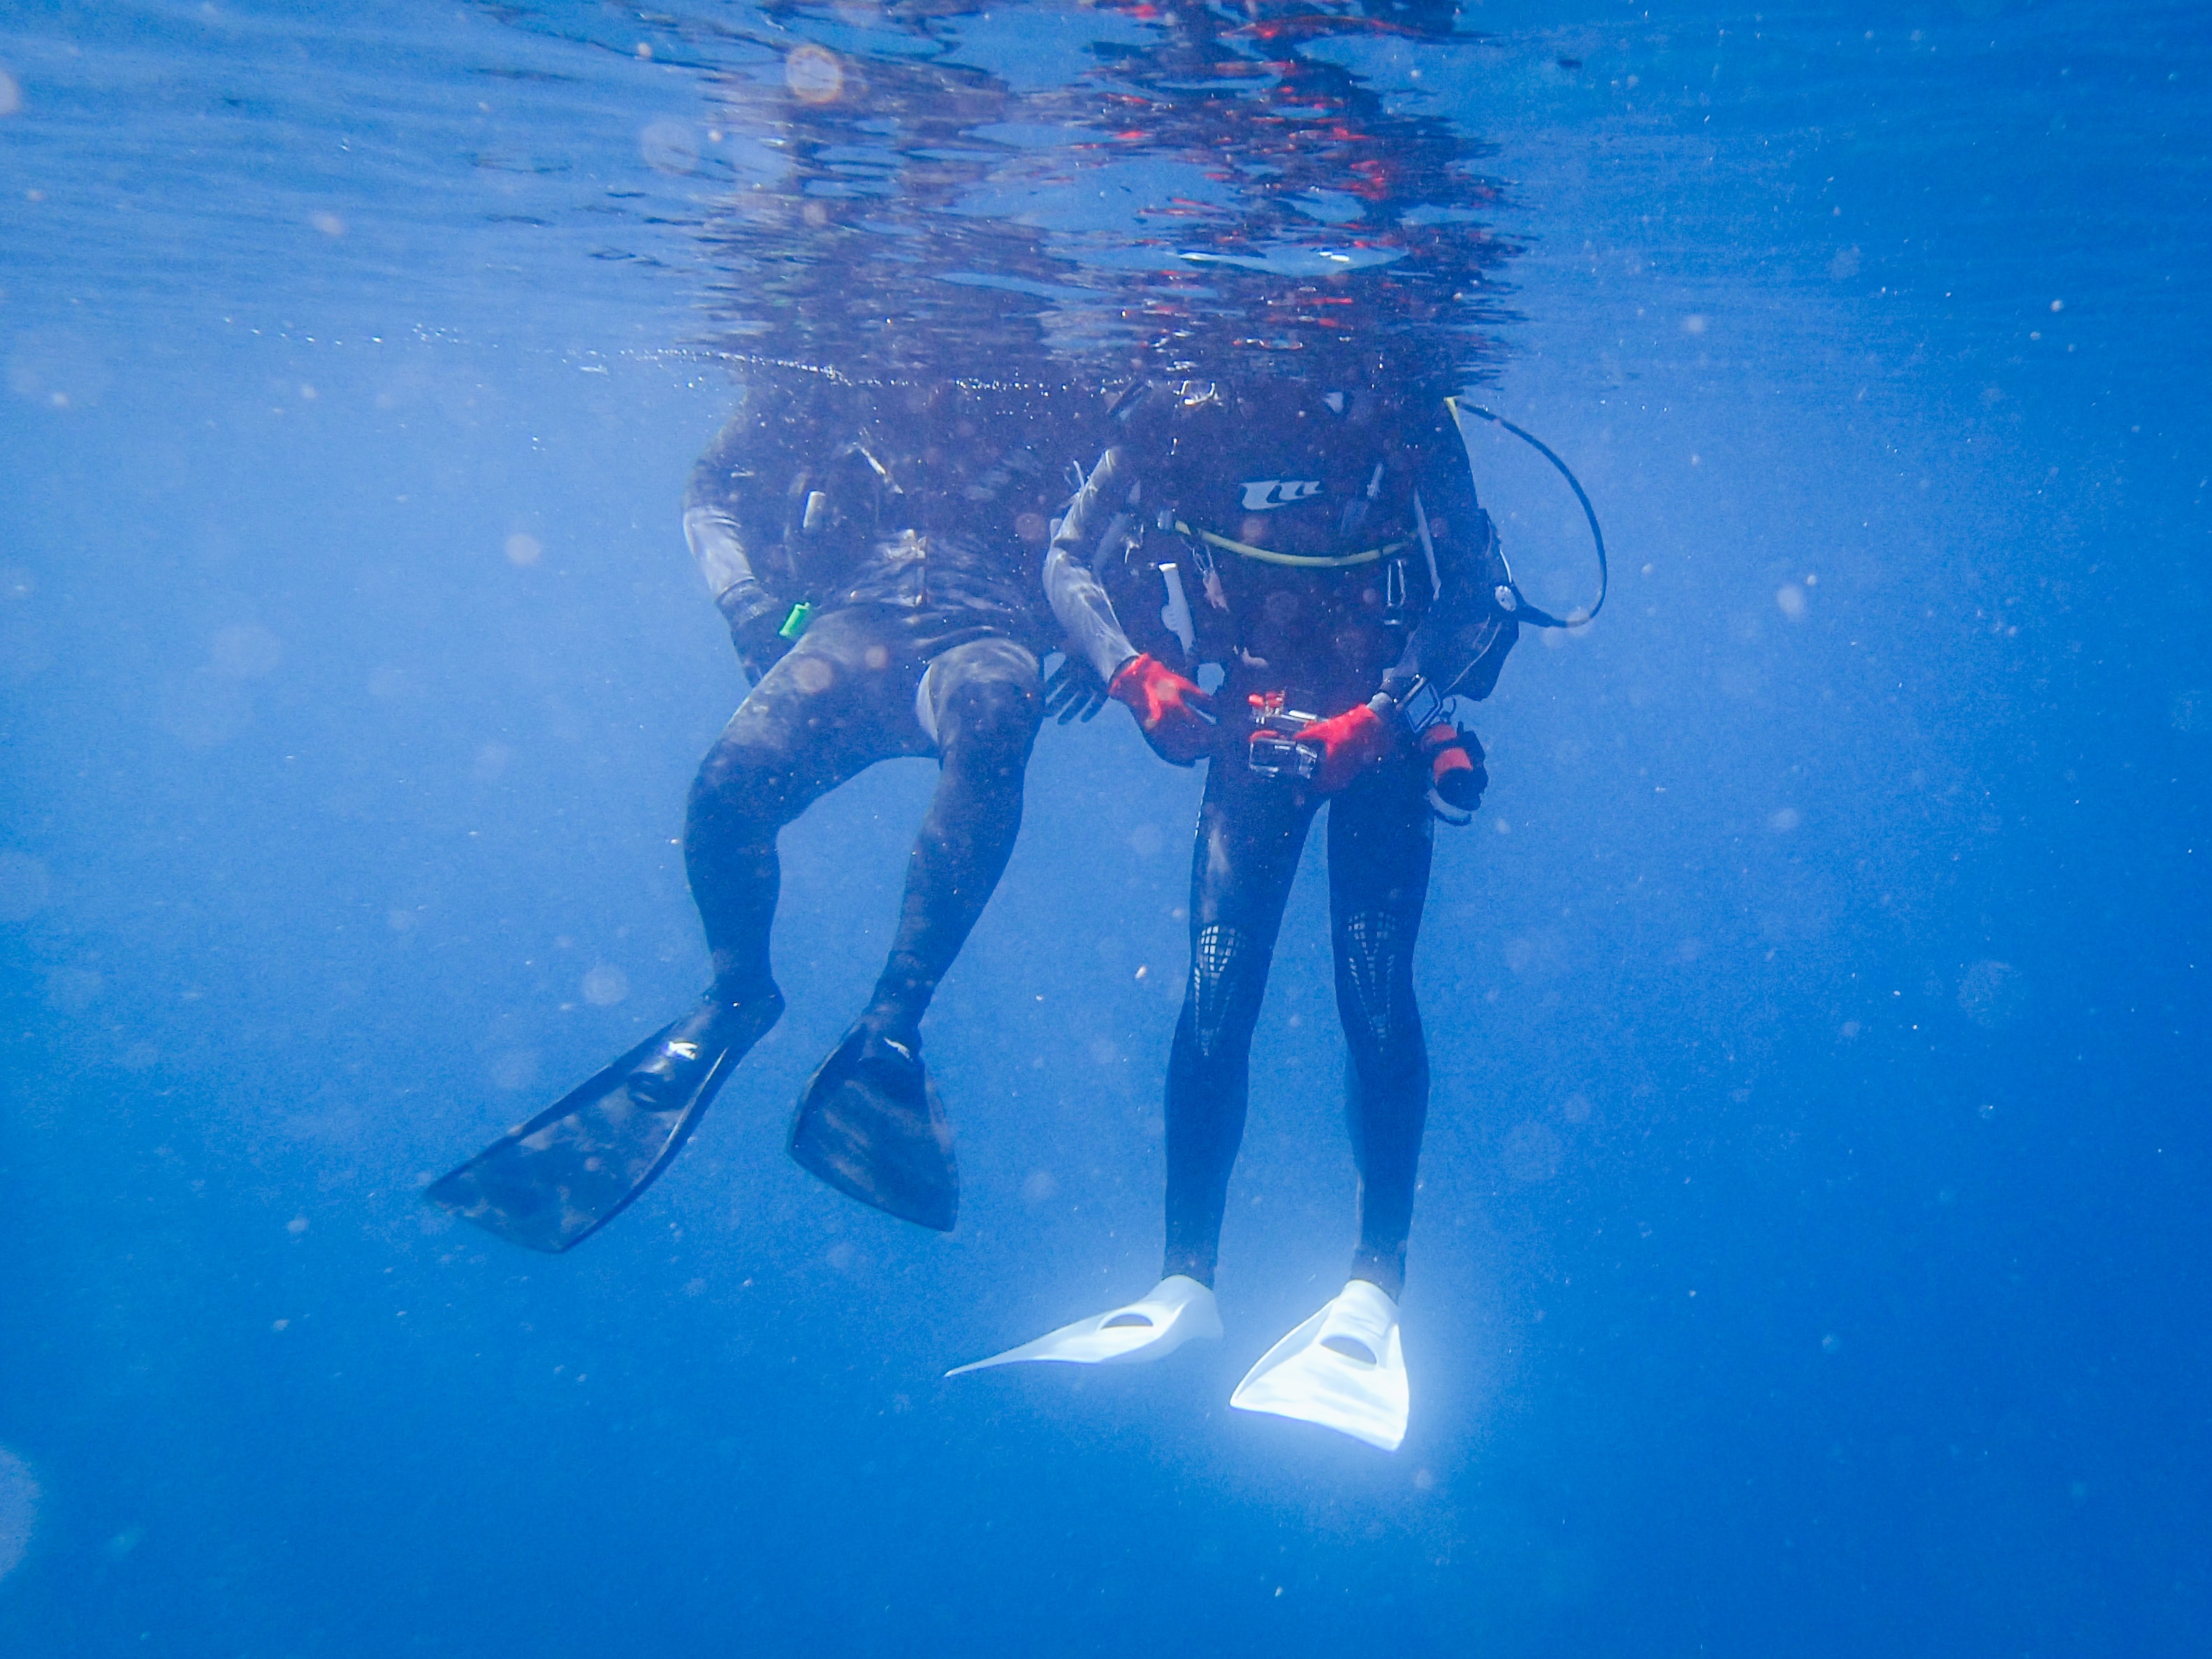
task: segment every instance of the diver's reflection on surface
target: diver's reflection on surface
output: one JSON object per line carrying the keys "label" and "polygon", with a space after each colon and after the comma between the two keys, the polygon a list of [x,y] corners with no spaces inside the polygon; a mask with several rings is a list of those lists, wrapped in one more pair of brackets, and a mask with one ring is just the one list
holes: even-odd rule
{"label": "diver's reflection on surface", "polygon": [[1403,364],[1466,380],[1496,360],[1490,330],[1507,315],[1495,279],[1515,250],[1486,225],[1499,191],[1479,170],[1491,146],[1340,62],[1382,48],[1414,54],[1453,42],[1453,9],[1441,5],[1249,6],[1241,19],[1206,6],[1103,5],[1075,9],[1092,38],[1064,64],[1025,59],[1018,81],[963,62],[988,15],[981,6],[889,7],[863,32],[842,8],[779,7],[778,21],[822,39],[718,73],[717,95],[732,133],[757,159],[741,185],[710,213],[702,234],[712,268],[706,341],[738,359],[823,369],[853,380],[1118,381],[1134,373],[1297,376],[1315,384],[1346,382],[1349,362],[1381,349]]}

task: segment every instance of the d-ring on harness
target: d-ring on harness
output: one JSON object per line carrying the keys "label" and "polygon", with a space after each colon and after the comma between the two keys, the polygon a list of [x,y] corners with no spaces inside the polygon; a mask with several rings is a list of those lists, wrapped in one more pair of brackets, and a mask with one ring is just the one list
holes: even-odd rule
{"label": "d-ring on harness", "polygon": [[[1566,464],[1546,444],[1515,423],[1480,405],[1465,405],[1465,412],[1498,425],[1534,448],[1560,473],[1569,484],[1583,511],[1594,540],[1601,579],[1598,595],[1588,610],[1563,619],[1551,615],[1528,600],[1518,586],[1500,543],[1497,553],[1508,578],[1496,595],[1500,606],[1523,622],[1540,627],[1561,629],[1582,625],[1593,619],[1603,605],[1609,585],[1607,558],[1600,523],[1587,494]],[[1445,398],[1465,448],[1467,434],[1462,422],[1462,408],[1456,398]],[[1468,457],[1472,471],[1472,453]]]}

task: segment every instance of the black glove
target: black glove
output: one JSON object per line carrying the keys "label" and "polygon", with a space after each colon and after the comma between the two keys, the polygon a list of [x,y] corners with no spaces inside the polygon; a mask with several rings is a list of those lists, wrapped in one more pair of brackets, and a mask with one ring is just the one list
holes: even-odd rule
{"label": "black glove", "polygon": [[728,623],[733,644],[748,679],[755,684],[791,648],[792,641],[782,637],[780,629],[790,609],[785,603],[771,596],[757,580],[741,580],[723,592],[715,601]]}
{"label": "black glove", "polygon": [[1441,721],[1424,733],[1419,747],[1430,769],[1429,803],[1437,817],[1450,824],[1463,825],[1470,821],[1489,782],[1484,750],[1474,732]]}
{"label": "black glove", "polygon": [[1079,718],[1085,722],[1094,718],[1109,700],[1108,689],[1088,660],[1078,653],[1068,653],[1046,681],[1043,689],[1043,708],[1048,716],[1055,715],[1060,726]]}

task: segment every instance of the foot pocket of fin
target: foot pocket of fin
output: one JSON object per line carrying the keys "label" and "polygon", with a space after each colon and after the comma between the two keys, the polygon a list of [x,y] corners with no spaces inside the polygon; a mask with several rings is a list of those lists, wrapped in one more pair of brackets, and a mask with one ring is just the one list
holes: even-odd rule
{"label": "foot pocket of fin", "polygon": [[1211,1288],[1180,1273],[1164,1279],[1139,1301],[1065,1326],[1030,1342],[988,1358],[954,1369],[948,1376],[1005,1364],[1049,1361],[1079,1364],[1141,1363],[1160,1358],[1191,1340],[1218,1340],[1222,1333],[1215,1297]]}
{"label": "foot pocket of fin", "polygon": [[1250,1370],[1231,1395],[1232,1407],[1306,1421],[1333,1429],[1386,1450],[1395,1450],[1404,1438],[1409,1410],[1409,1391],[1402,1353],[1397,1304],[1374,1285],[1354,1279],[1336,1297],[1275,1345]]}
{"label": "foot pocket of fin", "polygon": [[950,1123],[921,1059],[907,1046],[855,1024],[806,1085],[792,1124],[787,1147],[793,1159],[834,1188],[899,1218],[940,1231],[951,1231],[957,1218],[958,1182]]}

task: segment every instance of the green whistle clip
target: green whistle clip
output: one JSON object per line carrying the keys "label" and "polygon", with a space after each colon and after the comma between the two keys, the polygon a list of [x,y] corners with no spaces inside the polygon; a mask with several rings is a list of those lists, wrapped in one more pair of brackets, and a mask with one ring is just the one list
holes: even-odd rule
{"label": "green whistle clip", "polygon": [[808,602],[801,601],[793,605],[788,615],[778,630],[779,636],[787,641],[796,641],[806,631],[811,623],[815,608]]}

